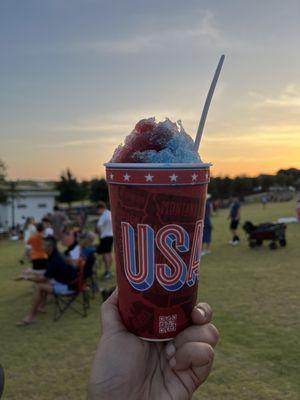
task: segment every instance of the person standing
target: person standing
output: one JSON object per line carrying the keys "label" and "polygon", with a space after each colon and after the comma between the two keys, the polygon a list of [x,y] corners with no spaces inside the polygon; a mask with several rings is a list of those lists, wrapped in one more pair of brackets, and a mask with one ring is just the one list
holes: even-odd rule
{"label": "person standing", "polygon": [[210,194],[207,194],[207,196],[205,210],[204,225],[203,232],[202,245],[203,243],[202,251],[202,255],[210,254],[211,252],[210,246],[211,244],[211,234],[212,230],[211,217],[213,208],[212,203],[210,199]]}
{"label": "person standing", "polygon": [[56,240],[60,240],[62,236],[62,234],[64,230],[65,225],[70,222],[68,218],[63,211],[60,210],[58,206],[55,206],[53,210],[53,214],[51,214],[50,219],[51,225],[54,231],[54,236]]}
{"label": "person standing", "polygon": [[28,243],[29,238],[36,233],[36,227],[34,223],[34,219],[30,217],[28,217],[25,222],[23,230],[24,232],[23,234],[24,238],[25,250],[22,257],[19,261],[20,264],[23,265],[25,260],[27,259],[28,261],[30,258],[30,246]]}
{"label": "person standing", "polygon": [[237,234],[237,229],[239,224],[240,218],[240,214],[241,206],[239,201],[237,197],[234,197],[232,202],[230,206],[230,211],[228,217],[230,221],[230,228],[232,235],[232,240],[228,243],[234,245],[235,245],[239,244],[240,240],[239,236]]}
{"label": "person standing", "polygon": [[263,209],[265,209],[267,204],[268,200],[267,196],[262,196],[261,199],[261,201]]}
{"label": "person standing", "polygon": [[105,268],[104,275],[103,273],[102,279],[110,279],[113,275],[111,271],[112,261],[113,261],[112,254],[113,238],[112,223],[111,212],[107,208],[105,202],[99,202],[97,206],[97,213],[99,214],[99,218],[97,224],[96,231],[98,232],[100,239],[100,243],[97,249],[98,254],[102,255]]}

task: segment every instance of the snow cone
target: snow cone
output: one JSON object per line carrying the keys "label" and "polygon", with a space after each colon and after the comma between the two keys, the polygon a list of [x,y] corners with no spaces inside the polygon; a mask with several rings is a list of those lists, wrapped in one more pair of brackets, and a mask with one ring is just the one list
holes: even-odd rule
{"label": "snow cone", "polygon": [[170,340],[191,323],[190,315],[196,303],[201,255],[203,223],[207,188],[209,180],[209,164],[204,164],[195,150],[193,141],[180,124],[175,124],[168,120],[156,124],[154,117],[139,122],[133,131],[125,140],[124,145],[117,148],[110,162],[106,164],[106,177],[108,182],[115,243],[115,251],[120,314],[127,329],[143,339],[154,341]]}

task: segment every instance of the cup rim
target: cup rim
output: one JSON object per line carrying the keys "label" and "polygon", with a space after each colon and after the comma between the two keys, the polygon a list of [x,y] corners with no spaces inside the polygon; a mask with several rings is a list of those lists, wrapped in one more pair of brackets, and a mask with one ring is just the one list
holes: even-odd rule
{"label": "cup rim", "polygon": [[212,166],[214,164],[210,163],[114,163],[108,162],[103,165],[107,168],[130,169],[206,169]]}

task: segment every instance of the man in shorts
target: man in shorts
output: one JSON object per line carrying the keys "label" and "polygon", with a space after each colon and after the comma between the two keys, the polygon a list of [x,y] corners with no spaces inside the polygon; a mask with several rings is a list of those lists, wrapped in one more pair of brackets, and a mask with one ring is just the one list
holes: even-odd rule
{"label": "man in shorts", "polygon": [[240,240],[239,236],[237,234],[237,229],[239,224],[240,218],[240,210],[241,208],[240,203],[237,197],[234,197],[230,207],[230,211],[228,217],[230,221],[230,228],[232,235],[232,240],[228,243],[234,245],[235,245],[239,244]]}
{"label": "man in shorts", "polygon": [[102,255],[103,260],[105,269],[102,279],[106,280],[112,277],[113,275],[111,271],[112,262],[113,262],[112,254],[113,238],[112,223],[111,212],[107,208],[105,202],[99,202],[97,206],[97,211],[99,215],[99,219],[98,220],[96,229],[99,235],[100,239],[100,243],[97,249],[98,254]]}
{"label": "man in shorts", "polygon": [[38,312],[43,312],[46,299],[48,294],[68,295],[74,293],[76,288],[77,270],[74,266],[67,264],[57,249],[55,237],[46,237],[43,241],[45,251],[48,256],[48,263],[46,271],[43,275],[35,275],[25,274],[18,278],[18,280],[25,280],[37,283],[35,292],[33,296],[32,307],[28,314],[23,319],[16,324],[19,326],[23,326],[28,325],[34,322]]}

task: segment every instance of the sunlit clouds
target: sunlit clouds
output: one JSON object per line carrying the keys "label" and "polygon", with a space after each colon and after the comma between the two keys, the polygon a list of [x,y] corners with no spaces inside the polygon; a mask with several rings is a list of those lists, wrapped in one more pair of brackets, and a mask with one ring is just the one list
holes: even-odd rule
{"label": "sunlit clouds", "polygon": [[186,131],[194,138],[209,86],[220,55],[225,53],[226,59],[207,119],[200,151],[201,159],[213,163],[213,174],[225,175],[273,173],[282,168],[300,167],[300,67],[299,36],[300,4],[292,0],[270,2],[203,1],[155,0],[148,2],[133,0],[74,2],[61,1],[39,2],[28,0],[17,5],[13,2],[0,5],[0,42],[2,47],[0,85],[0,158],[7,163],[9,176],[15,178],[54,179],[68,166],[79,179],[101,176],[104,171],[103,164],[109,160],[114,150],[131,131],[138,120],[155,116],[158,121],[168,117],[174,121],[181,120]]}

